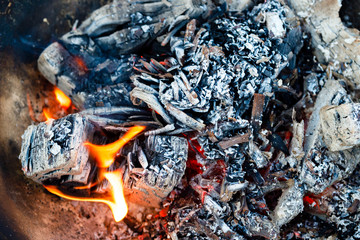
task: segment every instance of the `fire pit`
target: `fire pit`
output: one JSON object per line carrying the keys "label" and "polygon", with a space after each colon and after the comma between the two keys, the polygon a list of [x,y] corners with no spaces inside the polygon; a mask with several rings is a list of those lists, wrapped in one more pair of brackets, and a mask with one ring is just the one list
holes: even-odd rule
{"label": "fire pit", "polygon": [[[4,45],[22,46],[27,52],[13,50],[2,53],[8,60],[2,62],[4,83],[11,91],[2,90],[2,141],[5,145],[1,189],[4,202],[5,237],[37,239],[107,239],[196,239],[277,239],[333,237],[346,238],[359,236],[359,182],[357,177],[359,146],[359,106],[357,102],[358,74],[357,51],[358,32],[342,25],[338,15],[340,4],[330,1],[314,2],[310,11],[305,0],[286,3],[274,1],[238,3],[208,0],[203,2],[183,1],[182,5],[169,2],[142,2],[76,3],[86,5],[86,11],[74,12],[75,7],[57,3],[61,8],[53,16],[68,18],[70,23],[67,27],[57,26],[51,14],[40,19],[49,31],[18,29],[11,40],[4,41]],[[4,11],[10,20],[17,14],[10,2]],[[55,32],[51,45],[48,37]],[[19,154],[21,165],[15,160]],[[31,119],[35,124],[28,127]],[[336,34],[329,34],[329,28]]]}

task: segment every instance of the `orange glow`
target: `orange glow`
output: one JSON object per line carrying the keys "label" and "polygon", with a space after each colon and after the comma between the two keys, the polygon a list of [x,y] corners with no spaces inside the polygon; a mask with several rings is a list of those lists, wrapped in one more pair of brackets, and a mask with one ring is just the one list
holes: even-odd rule
{"label": "orange glow", "polygon": [[44,117],[45,115],[46,121],[47,121],[51,119],[54,119],[51,114],[46,107],[45,109],[44,107],[43,111]]}
{"label": "orange glow", "polygon": [[85,72],[89,71],[88,70],[87,66],[85,62],[82,58],[78,56],[74,56],[73,58],[75,62],[78,66],[81,71]]}
{"label": "orange glow", "polygon": [[106,168],[111,166],[115,159],[115,157],[118,152],[124,145],[141,132],[146,128],[143,126],[135,126],[131,128],[130,128],[128,132],[118,140],[112,143],[105,145],[96,145],[89,142],[85,142],[84,145],[88,147],[91,155],[95,158],[98,167],[102,168]]}
{"label": "orange glow", "polygon": [[100,202],[108,205],[113,213],[114,219],[117,222],[121,221],[126,215],[128,211],[128,208],[124,196],[123,189],[123,185],[120,171],[116,171],[112,172],[104,172],[104,176],[109,182],[112,187],[111,192],[111,197],[105,198],[96,198],[76,197],[62,193],[57,187],[52,185],[44,186],[48,191],[61,197],[66,199],[78,201]]}
{"label": "orange glow", "polygon": [[72,103],[70,98],[63,93],[59,88],[55,87],[54,92],[57,100],[63,108],[67,109],[71,106],[71,102]]}

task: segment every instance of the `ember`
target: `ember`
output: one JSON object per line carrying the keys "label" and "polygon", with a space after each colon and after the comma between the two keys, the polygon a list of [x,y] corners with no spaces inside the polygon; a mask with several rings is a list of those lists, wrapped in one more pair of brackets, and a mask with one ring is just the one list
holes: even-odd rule
{"label": "ember", "polygon": [[[48,108],[43,109],[47,122],[29,126],[22,137],[23,143],[20,158],[25,175],[35,181],[44,185],[47,190],[66,199],[105,203],[111,208],[116,222],[123,219],[134,235],[125,237],[187,239],[312,238],[360,236],[360,198],[358,193],[360,180],[351,180],[358,171],[359,155],[360,108],[354,93],[346,84],[353,80],[349,87],[357,87],[357,82],[347,70],[321,64],[310,52],[310,40],[322,44],[320,57],[328,53],[341,60],[340,47],[333,50],[324,45],[317,32],[306,33],[302,27],[301,6],[295,3],[289,6],[281,1],[267,1],[255,5],[222,1],[194,1],[182,0],[178,3],[163,1],[156,2],[115,1],[93,12],[91,16],[44,50],[38,60],[39,71],[56,87],[55,92],[59,105],[68,115],[55,120]],[[321,21],[311,12],[307,12],[311,26]],[[127,202],[134,205],[138,212],[127,212]],[[325,228],[334,223],[339,229],[317,231]],[[307,223],[315,227],[313,231],[303,230]],[[138,216],[147,211],[151,213],[146,219]],[[352,70],[358,68],[351,62]]]}

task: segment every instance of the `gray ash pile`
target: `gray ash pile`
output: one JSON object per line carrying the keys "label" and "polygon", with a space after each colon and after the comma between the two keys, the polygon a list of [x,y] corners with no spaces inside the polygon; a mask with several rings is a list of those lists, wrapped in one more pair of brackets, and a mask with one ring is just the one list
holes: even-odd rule
{"label": "gray ash pile", "polygon": [[[97,196],[108,191],[111,185],[100,175],[104,171],[121,171],[125,196],[128,201],[160,212],[139,220],[133,212],[124,219],[130,230],[131,237],[162,239],[277,239],[339,237],[356,239],[360,234],[359,208],[360,204],[359,185],[353,173],[359,161],[359,105],[340,74],[332,72],[331,68],[317,62],[311,51],[310,36],[303,32],[302,23],[289,6],[279,1],[267,1],[245,9],[234,9],[234,4],[208,1],[154,2],[115,2],[99,9],[80,25],[44,50],[38,62],[41,73],[70,97],[81,112],[60,119],[30,127],[24,134],[21,158],[25,175],[45,185],[51,184],[68,193]],[[100,163],[93,147],[85,148],[83,142],[88,141],[100,145],[110,146],[121,139],[128,140],[111,155],[110,164]],[[80,127],[70,123],[62,137],[63,144],[53,138],[68,119],[81,119]],[[137,126],[144,126],[131,139],[126,136]],[[80,186],[88,191],[77,191]]]}

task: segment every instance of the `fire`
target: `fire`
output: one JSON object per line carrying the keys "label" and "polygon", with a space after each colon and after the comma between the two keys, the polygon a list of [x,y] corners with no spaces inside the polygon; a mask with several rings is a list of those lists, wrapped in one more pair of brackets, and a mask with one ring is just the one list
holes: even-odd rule
{"label": "fire", "polygon": [[71,99],[62,92],[59,88],[55,87],[54,92],[55,95],[57,100],[60,104],[65,110],[69,108],[70,107],[72,102],[71,103]]}
{"label": "fire", "polygon": [[44,117],[45,115],[46,121],[47,121],[51,119],[54,119],[51,114],[46,107],[45,109],[44,107],[43,111]]}
{"label": "fire", "polygon": [[103,179],[107,179],[111,186],[110,197],[97,198],[72,196],[64,193],[56,186],[50,185],[44,187],[50,192],[66,199],[78,201],[100,202],[108,205],[113,213],[114,219],[117,222],[121,221],[126,215],[128,211],[128,209],[124,195],[123,190],[122,174],[119,170],[111,172],[105,170],[110,167],[115,160],[116,153],[128,142],[146,128],[143,126],[135,126],[130,128],[128,132],[118,140],[112,143],[105,145],[95,145],[86,141],[84,145],[89,147],[90,154],[96,159],[97,166],[99,167],[98,174],[98,178],[97,182],[91,183],[89,185],[82,187],[76,187],[73,189],[89,189],[94,186],[101,182]]}
{"label": "fire", "polygon": [[113,214],[115,222],[119,222],[127,215],[128,209],[125,199],[123,191],[123,185],[121,177],[122,177],[120,171],[115,171],[113,172],[104,172],[104,176],[109,182],[112,187],[111,192],[111,196],[102,198],[95,198],[77,197],[66,194],[59,190],[57,186],[50,185],[44,186],[48,191],[61,197],[66,199],[78,201],[98,202],[107,204],[110,208]]}
{"label": "fire", "polygon": [[88,147],[91,155],[95,158],[98,167],[102,168],[106,168],[110,166],[114,161],[115,157],[117,153],[124,145],[141,132],[146,128],[143,126],[134,126],[123,136],[118,140],[112,143],[105,145],[96,145],[89,142],[85,142],[84,145]]}

